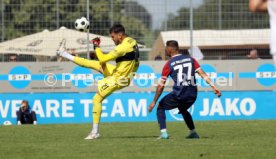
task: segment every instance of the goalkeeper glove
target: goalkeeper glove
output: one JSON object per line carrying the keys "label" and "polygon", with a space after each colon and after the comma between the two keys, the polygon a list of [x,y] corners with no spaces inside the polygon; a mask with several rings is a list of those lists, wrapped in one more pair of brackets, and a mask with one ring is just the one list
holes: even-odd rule
{"label": "goalkeeper glove", "polygon": [[92,39],[91,42],[93,44],[94,50],[98,47],[100,46],[101,41],[99,37],[95,37],[97,38]]}

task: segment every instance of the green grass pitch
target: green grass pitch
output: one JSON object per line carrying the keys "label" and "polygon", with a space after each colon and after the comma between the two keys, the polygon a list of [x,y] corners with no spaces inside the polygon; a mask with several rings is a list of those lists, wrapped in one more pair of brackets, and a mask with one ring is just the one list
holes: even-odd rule
{"label": "green grass pitch", "polygon": [[183,122],[171,122],[167,123],[170,139],[166,140],[158,140],[156,139],[159,134],[158,125],[152,122],[144,123],[101,123],[101,139],[87,141],[83,139],[87,135],[91,128],[90,124],[45,125],[3,126],[0,127],[0,159],[41,159],[89,159],[156,159],[176,159],[189,158],[194,159],[198,158],[219,159],[276,159],[276,120],[265,121],[216,121],[196,122],[197,131],[201,137],[200,139],[184,139],[189,132]]}

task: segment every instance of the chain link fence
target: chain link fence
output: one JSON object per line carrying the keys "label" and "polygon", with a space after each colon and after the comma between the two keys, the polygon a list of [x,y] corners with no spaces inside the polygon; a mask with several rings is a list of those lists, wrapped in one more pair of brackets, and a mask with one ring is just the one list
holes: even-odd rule
{"label": "chain link fence", "polygon": [[[4,62],[8,61],[12,58],[17,58],[17,61],[55,61],[55,58],[48,56],[39,56],[31,52],[27,55],[16,51],[23,49],[14,49],[14,53],[5,54],[6,45],[3,45],[5,42],[15,40],[10,47],[15,48],[21,43],[15,39],[41,32],[46,29],[50,32],[54,31],[63,26],[74,31],[74,22],[76,19],[84,16],[89,18],[90,22],[90,33],[106,36],[108,36],[109,27],[116,23],[120,23],[124,25],[128,35],[136,39],[143,47],[141,50],[141,60],[165,60],[164,49],[165,40],[175,40],[179,41],[180,47],[183,52],[187,52],[191,45],[199,47],[204,56],[204,60],[213,59],[242,59],[251,58],[251,52],[258,55],[257,59],[262,59],[271,58],[269,52],[269,16],[265,13],[251,13],[248,8],[248,1],[232,0],[131,0],[39,0],[35,1],[27,0],[0,0],[1,5],[0,24],[0,35],[1,39],[0,48],[0,60]],[[86,57],[86,51],[78,55]],[[86,35],[82,38],[86,39]]]}

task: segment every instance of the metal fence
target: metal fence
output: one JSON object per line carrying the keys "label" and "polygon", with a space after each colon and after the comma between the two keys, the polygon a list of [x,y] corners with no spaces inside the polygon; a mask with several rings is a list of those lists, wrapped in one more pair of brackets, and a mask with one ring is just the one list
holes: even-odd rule
{"label": "metal fence", "polygon": [[[268,32],[265,30],[269,28],[269,21],[267,13],[251,13],[248,8],[248,1],[232,0],[132,0],[36,0],[38,1],[24,0],[20,1],[14,0],[1,0],[0,29],[1,42],[12,40],[42,31],[46,29],[52,31],[64,26],[70,29],[74,29],[74,21],[83,16],[88,17],[90,21],[90,32],[96,34],[108,36],[108,31],[109,27],[116,23],[122,23],[126,28],[128,35],[134,38],[145,47],[141,52],[141,60],[165,59],[164,52],[164,44],[166,39],[175,39],[179,41],[180,47],[184,53],[191,45],[199,47],[205,56],[204,59],[245,59],[251,50],[255,50],[259,53],[259,58],[270,58],[268,45],[269,37]],[[10,56],[16,56],[19,61],[49,61],[54,58],[46,57],[40,58],[35,55],[18,55],[16,51],[13,55],[2,52],[0,57],[2,61],[9,61]],[[236,34],[240,31],[246,31],[249,33],[244,35]],[[215,32],[208,36],[210,30]],[[16,47],[17,43],[15,41],[13,47]],[[203,41],[204,34],[207,34]],[[0,45],[0,50],[4,47]],[[259,35],[262,35],[261,40]]]}

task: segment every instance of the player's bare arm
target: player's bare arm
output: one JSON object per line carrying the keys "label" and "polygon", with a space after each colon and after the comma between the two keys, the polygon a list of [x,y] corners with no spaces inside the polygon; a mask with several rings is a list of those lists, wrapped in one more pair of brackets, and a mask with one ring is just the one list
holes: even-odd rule
{"label": "player's bare arm", "polygon": [[267,10],[267,0],[249,0],[249,7],[250,11],[255,12],[266,12]]}
{"label": "player's bare arm", "polygon": [[219,97],[221,96],[221,92],[214,84],[208,76],[203,70],[199,68],[197,71],[197,72],[201,77],[202,78],[211,86],[215,94]]}
{"label": "player's bare arm", "polygon": [[154,107],[155,107],[156,103],[163,91],[165,86],[165,82],[167,81],[163,80],[162,80],[157,87],[155,95],[153,100],[151,104],[149,105],[148,110],[150,113]]}

